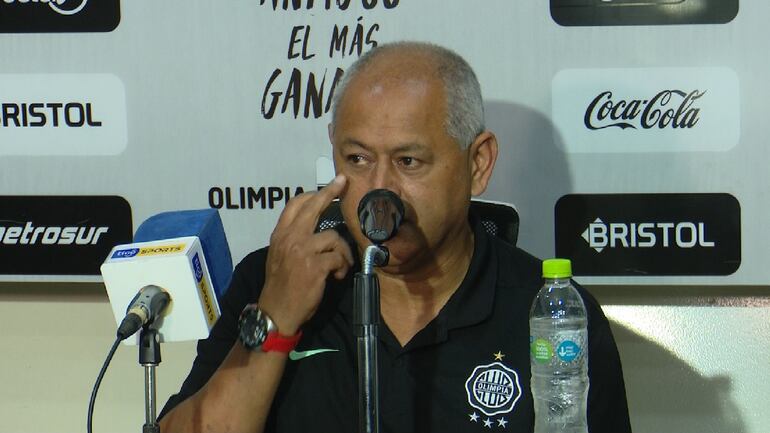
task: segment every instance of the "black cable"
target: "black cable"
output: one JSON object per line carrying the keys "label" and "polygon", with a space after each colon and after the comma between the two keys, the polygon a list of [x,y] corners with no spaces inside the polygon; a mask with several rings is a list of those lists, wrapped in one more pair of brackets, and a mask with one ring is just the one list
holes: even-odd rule
{"label": "black cable", "polygon": [[87,432],[92,433],[93,411],[97,393],[105,373],[122,339],[118,337],[113,344],[107,356],[99,373],[92,391],[89,403],[87,418]]}

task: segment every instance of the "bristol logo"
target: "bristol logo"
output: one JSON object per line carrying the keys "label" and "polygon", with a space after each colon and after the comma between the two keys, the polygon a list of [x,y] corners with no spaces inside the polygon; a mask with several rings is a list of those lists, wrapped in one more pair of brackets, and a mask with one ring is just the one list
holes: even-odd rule
{"label": "bristol logo", "polygon": [[477,366],[466,381],[465,385],[468,401],[471,406],[488,416],[492,416],[511,412],[522,394],[517,372],[497,361],[492,364]]}
{"label": "bristol logo", "polygon": [[606,223],[597,217],[585,230],[581,236],[589,245],[594,250],[599,254],[605,247],[614,248],[647,248],[660,247],[667,248],[674,247],[682,249],[699,248],[712,248],[716,246],[714,240],[707,240],[706,231],[706,224],[702,222],[653,222],[631,223]]}

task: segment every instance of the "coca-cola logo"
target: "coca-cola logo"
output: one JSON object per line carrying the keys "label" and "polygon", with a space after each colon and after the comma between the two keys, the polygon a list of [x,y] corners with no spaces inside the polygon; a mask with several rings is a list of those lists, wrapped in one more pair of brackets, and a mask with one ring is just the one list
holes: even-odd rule
{"label": "coca-cola logo", "polygon": [[689,92],[678,90],[664,90],[648,99],[614,99],[611,91],[603,91],[593,99],[585,111],[584,120],[585,127],[591,130],[599,130],[607,128],[616,127],[623,129],[663,129],[667,128],[680,129],[689,129],[695,127],[699,121],[700,109],[697,105],[698,100],[706,94],[706,90],[701,91],[697,89]]}
{"label": "coca-cola logo", "polygon": [[567,69],[557,72],[552,82],[552,119],[561,139],[556,143],[569,153],[636,153],[726,151],[737,145],[740,136],[741,90],[737,74],[729,68],[715,67],[681,68],[664,68]]}

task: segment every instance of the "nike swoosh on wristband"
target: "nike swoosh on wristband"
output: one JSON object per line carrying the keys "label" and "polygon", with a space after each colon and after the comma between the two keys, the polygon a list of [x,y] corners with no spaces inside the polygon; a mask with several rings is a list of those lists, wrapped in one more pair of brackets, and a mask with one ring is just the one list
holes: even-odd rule
{"label": "nike swoosh on wristband", "polygon": [[310,350],[302,351],[298,351],[292,350],[289,354],[289,360],[295,361],[310,357],[321,353],[330,352],[337,352],[340,350],[334,349],[312,349]]}

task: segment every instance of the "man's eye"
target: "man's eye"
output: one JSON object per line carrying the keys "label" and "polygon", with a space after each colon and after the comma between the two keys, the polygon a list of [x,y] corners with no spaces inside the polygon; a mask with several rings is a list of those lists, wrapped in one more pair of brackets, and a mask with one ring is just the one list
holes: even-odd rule
{"label": "man's eye", "polygon": [[363,155],[357,154],[352,154],[347,156],[347,160],[352,163],[355,164],[359,164],[363,163],[365,159]]}
{"label": "man's eye", "polygon": [[402,157],[398,160],[398,164],[404,167],[413,168],[419,166],[419,162],[416,158],[410,157]]}

